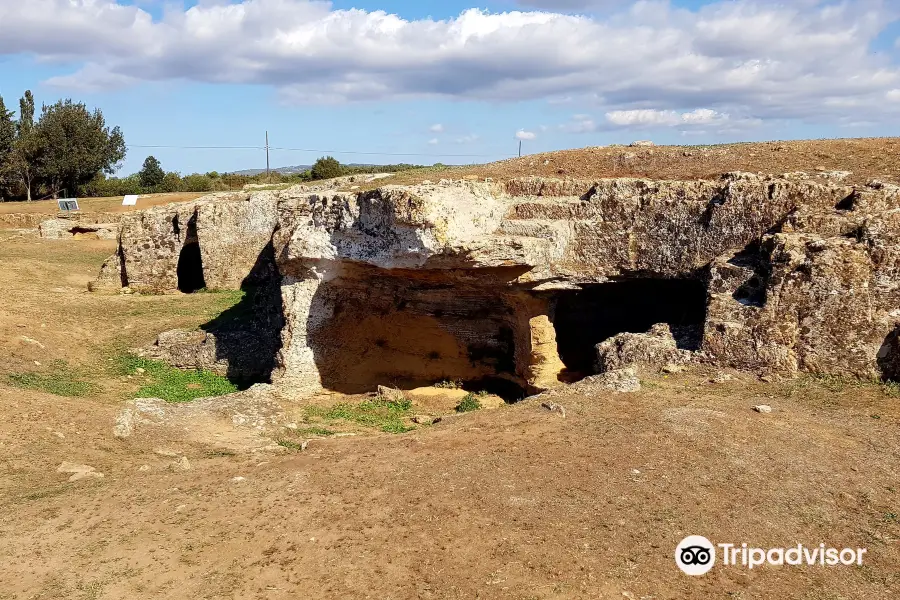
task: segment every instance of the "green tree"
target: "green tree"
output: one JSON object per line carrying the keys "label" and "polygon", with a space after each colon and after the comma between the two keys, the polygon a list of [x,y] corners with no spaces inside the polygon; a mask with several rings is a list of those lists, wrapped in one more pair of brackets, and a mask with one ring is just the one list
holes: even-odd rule
{"label": "green tree", "polygon": [[39,173],[53,195],[58,194],[62,189],[74,194],[80,186],[89,182],[99,173],[113,174],[127,153],[124,138],[119,127],[109,128],[99,108],[90,112],[84,104],[67,99],[42,108],[41,117],[34,127],[34,133],[39,141],[41,155],[37,163]]}
{"label": "green tree", "polygon": [[343,169],[341,165],[337,160],[330,156],[320,158],[316,161],[311,170],[312,179],[329,179],[339,177],[343,174]]}
{"label": "green tree", "polygon": [[13,175],[12,168],[12,155],[16,138],[16,126],[13,120],[14,111],[7,111],[2,95],[0,98],[0,201],[2,201],[8,178]]}
{"label": "green tree", "polygon": [[11,153],[8,158],[8,169],[24,188],[26,193],[26,200],[31,201],[37,181],[36,166],[42,152],[42,148],[34,133],[34,119],[35,105],[32,93],[29,89],[20,100],[19,118],[16,124],[16,139]]}
{"label": "green tree", "polygon": [[166,173],[160,187],[162,192],[177,192],[182,191],[183,185],[184,185],[181,176],[176,172]]}
{"label": "green tree", "polygon": [[162,184],[166,174],[162,168],[160,162],[153,156],[148,156],[144,162],[142,168],[139,172],[139,177],[141,182],[141,186],[145,188],[153,188]]}
{"label": "green tree", "polygon": [[19,137],[24,137],[32,132],[34,125],[34,121],[35,105],[33,96],[31,91],[27,90],[24,95],[20,100],[20,117],[17,123],[17,132]]}

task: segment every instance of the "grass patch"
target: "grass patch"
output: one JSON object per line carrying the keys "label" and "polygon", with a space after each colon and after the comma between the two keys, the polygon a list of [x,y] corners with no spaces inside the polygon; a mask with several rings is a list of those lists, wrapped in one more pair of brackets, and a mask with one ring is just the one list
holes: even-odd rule
{"label": "grass patch", "polygon": [[139,398],[159,398],[171,403],[189,402],[200,398],[221,396],[236,392],[239,388],[226,378],[211,372],[202,370],[181,370],[170,366],[162,362],[143,358],[130,354],[120,355],[116,363],[118,373],[126,375],[140,375],[149,379],[150,383],[140,388],[134,397]]}
{"label": "grass patch", "polygon": [[320,418],[329,421],[349,421],[365,427],[375,428],[387,433],[401,434],[416,429],[407,425],[404,421],[409,415],[412,407],[410,400],[390,400],[380,397],[357,404],[342,403],[329,408],[325,408],[313,406],[307,407],[306,412],[308,417]]}
{"label": "grass patch", "polygon": [[301,436],[310,436],[327,437],[332,436],[337,433],[327,428],[319,427],[310,427],[306,428],[296,429],[297,434]]}
{"label": "grass patch", "polygon": [[470,393],[465,396],[457,406],[455,409],[457,413],[464,413],[477,411],[482,409],[483,407],[479,398],[488,395],[484,392],[479,392],[478,394]]}
{"label": "grass patch", "polygon": [[303,451],[303,443],[290,440],[282,439],[276,440],[277,445],[291,450],[299,451]]}
{"label": "grass patch", "polygon": [[47,371],[18,373],[9,375],[7,379],[10,385],[21,388],[36,390],[59,396],[72,397],[85,397],[99,390],[98,386],[82,379],[80,374],[73,369],[64,361],[53,361]]}

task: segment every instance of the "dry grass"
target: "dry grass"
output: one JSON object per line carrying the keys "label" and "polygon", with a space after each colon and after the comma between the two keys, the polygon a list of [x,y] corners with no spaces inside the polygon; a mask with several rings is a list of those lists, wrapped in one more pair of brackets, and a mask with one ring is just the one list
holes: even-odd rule
{"label": "dry grass", "polygon": [[[723,173],[737,171],[772,174],[801,171],[815,175],[823,171],[851,171],[844,183],[863,184],[874,179],[900,184],[900,138],[871,138],[747,143],[706,146],[673,146],[633,147],[617,146],[593,147],[537,154],[484,165],[456,167],[441,171],[432,169],[399,173],[390,179],[391,184],[413,184],[424,180],[457,179],[468,177],[481,179],[489,177],[499,181],[520,177],[535,176],[561,178],[594,179],[612,177],[634,177],[681,180],[716,178]],[[366,187],[378,187],[376,182]]]}
{"label": "dry grass", "polygon": [[[80,213],[109,213],[130,212],[154,206],[177,202],[190,201],[207,194],[205,193],[166,193],[162,194],[151,194],[141,196],[136,207],[122,206],[123,197],[91,198],[78,198]],[[38,201],[28,202],[21,201],[0,203],[0,214],[38,214],[55,215],[59,213],[57,202],[53,200],[42,200]]]}

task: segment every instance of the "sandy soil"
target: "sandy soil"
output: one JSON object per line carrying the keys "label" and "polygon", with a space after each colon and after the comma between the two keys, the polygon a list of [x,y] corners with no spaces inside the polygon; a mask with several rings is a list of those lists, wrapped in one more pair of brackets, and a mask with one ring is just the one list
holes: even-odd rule
{"label": "sandy soil", "polygon": [[[630,395],[567,396],[555,399],[566,407],[566,419],[533,402],[457,417],[402,435],[375,434],[316,440],[303,452],[228,453],[161,433],[120,442],[112,436],[113,418],[135,384],[109,374],[103,363],[112,348],[149,342],[159,330],[200,324],[222,308],[223,299],[213,294],[144,297],[90,295],[81,290],[112,248],[109,242],[0,237],[0,599],[228,598],[233,599],[356,598],[655,598],[896,598],[900,592],[900,401],[882,386],[811,380],[765,384],[743,374],[724,384],[711,384],[712,371],[648,378],[642,392]],[[689,578],[675,568],[675,545],[688,534],[764,547],[825,544],[869,549],[862,567],[715,568],[705,577]],[[8,386],[7,375],[60,358],[90,374],[102,390],[87,398],[65,398]],[[71,482],[56,469],[64,460],[94,466],[105,477]],[[160,451],[185,454],[192,469],[179,472]],[[760,402],[775,407],[769,416],[750,410]]]}

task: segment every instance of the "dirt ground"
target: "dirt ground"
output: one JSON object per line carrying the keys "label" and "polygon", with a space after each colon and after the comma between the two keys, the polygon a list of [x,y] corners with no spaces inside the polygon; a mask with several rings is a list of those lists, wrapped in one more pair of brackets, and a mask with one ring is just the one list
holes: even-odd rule
{"label": "dirt ground", "polygon": [[[78,198],[80,211],[88,213],[107,213],[130,212],[168,203],[190,201],[206,194],[200,193],[163,193],[157,194],[141,195],[136,206],[122,206],[123,197],[89,198]],[[29,202],[20,201],[10,202],[0,202],[0,214],[37,214],[55,215],[59,213],[57,202],[49,199]]]}
{"label": "dirt ground", "polygon": [[[780,174],[804,171],[819,181],[842,181],[848,184],[864,184],[873,180],[900,184],[900,138],[870,138],[746,143],[706,146],[661,146],[645,147],[603,146],[527,155],[519,158],[482,165],[455,168],[444,171],[414,171],[400,174],[390,179],[390,183],[415,184],[425,179],[436,181],[442,178],[489,177],[499,181],[517,177],[535,176],[561,178],[592,179],[615,177],[634,177],[675,180],[716,178],[723,173],[737,171]],[[848,172],[844,179],[833,172]]]}
{"label": "dirt ground", "polygon": [[[304,452],[233,453],[164,436],[114,439],[113,418],[137,385],[108,371],[107,359],[116,349],[149,343],[160,330],[200,325],[234,301],[218,294],[153,296],[97,295],[83,291],[115,242],[41,239],[0,235],[0,599],[184,599],[405,598],[614,599],[718,598],[889,599],[900,593],[900,399],[885,386],[836,380],[765,383],[743,373],[720,385],[709,382],[716,373],[700,369],[679,375],[646,377],[641,393],[554,398],[567,409],[565,418],[534,401],[455,417],[399,436],[379,433],[313,440]],[[863,566],[735,568],[718,565],[706,576],[691,578],[677,570],[673,557],[676,544],[689,534],[704,535],[715,543],[746,543],[764,548],[802,545],[868,548]],[[9,375],[43,367],[61,359],[99,386],[85,398],[67,398],[10,386]],[[105,476],[72,482],[56,469],[64,461],[90,465]],[[184,453],[192,469],[172,470],[172,453]],[[773,414],[758,414],[750,409],[761,402],[773,406]]]}

